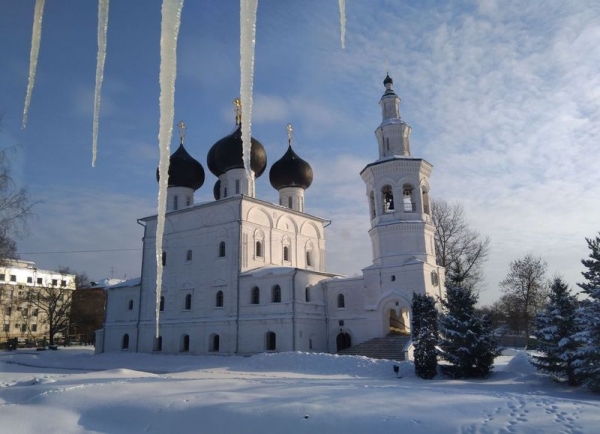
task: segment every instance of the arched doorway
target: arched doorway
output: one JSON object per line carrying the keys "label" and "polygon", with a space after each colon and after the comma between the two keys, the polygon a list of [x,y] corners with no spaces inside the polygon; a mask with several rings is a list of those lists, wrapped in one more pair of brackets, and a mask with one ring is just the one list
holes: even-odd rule
{"label": "arched doorway", "polygon": [[347,333],[340,333],[337,335],[336,342],[337,349],[338,353],[340,351],[351,347],[351,338],[349,334]]}
{"label": "arched doorway", "polygon": [[396,309],[389,309],[389,326],[388,333],[393,334],[406,334],[410,333],[410,328],[408,324],[408,309],[399,309],[399,315]]}

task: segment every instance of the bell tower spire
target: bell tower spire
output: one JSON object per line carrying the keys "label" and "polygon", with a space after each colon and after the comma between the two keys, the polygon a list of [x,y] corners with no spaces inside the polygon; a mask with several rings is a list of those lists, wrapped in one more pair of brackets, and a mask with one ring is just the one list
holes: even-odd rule
{"label": "bell tower spire", "polygon": [[412,292],[425,293],[442,296],[444,269],[436,265],[436,258],[434,237],[435,231],[431,215],[429,178],[432,170],[432,165],[422,158],[414,157],[410,155],[409,138],[411,129],[400,117],[399,105],[400,99],[393,90],[393,81],[388,74],[384,80],[385,91],[379,102],[382,110],[382,121],[375,131],[379,149],[379,158],[365,167],[361,172],[361,176],[366,185],[367,198],[369,203],[371,227],[369,233],[372,243],[373,265],[365,269],[365,279],[369,274],[376,282],[380,271],[385,270],[395,276],[403,276],[403,285]]}
{"label": "bell tower spire", "polygon": [[375,132],[379,145],[379,158],[381,159],[396,155],[399,156],[410,156],[410,146],[409,139],[411,131],[411,127],[401,120],[400,111],[400,99],[393,90],[393,79],[387,74],[383,82],[385,87],[385,91],[381,98],[379,103],[382,110],[382,121]]}

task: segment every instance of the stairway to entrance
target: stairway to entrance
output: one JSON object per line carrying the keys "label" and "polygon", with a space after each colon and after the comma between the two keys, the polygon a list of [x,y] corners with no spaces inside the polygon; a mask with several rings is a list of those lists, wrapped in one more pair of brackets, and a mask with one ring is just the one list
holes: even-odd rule
{"label": "stairway to entrance", "polygon": [[404,349],[410,340],[410,334],[390,333],[387,336],[379,338],[375,338],[337,352],[337,354],[344,355],[358,355],[378,359],[388,359],[398,361],[404,361],[405,359]]}

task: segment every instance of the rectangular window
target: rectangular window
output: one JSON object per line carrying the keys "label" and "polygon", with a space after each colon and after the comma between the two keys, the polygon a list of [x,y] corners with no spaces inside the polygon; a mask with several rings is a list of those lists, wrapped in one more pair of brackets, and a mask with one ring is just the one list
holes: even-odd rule
{"label": "rectangular window", "polygon": [[31,327],[31,331],[34,332],[38,331],[37,330],[37,324],[33,324]]}
{"label": "rectangular window", "polygon": [[9,332],[10,330],[10,324],[4,324],[4,332]]}
{"label": "rectangular window", "polygon": [[66,287],[67,282],[65,281],[67,280],[61,280],[61,287]]}
{"label": "rectangular window", "polygon": [[22,311],[22,314],[25,318],[28,314],[28,308],[24,308]]}
{"label": "rectangular window", "polygon": [[6,280],[5,278],[5,274],[0,274],[0,281],[4,281]]}
{"label": "rectangular window", "polygon": [[33,283],[33,277],[29,276],[28,278],[27,276],[27,283],[31,283],[29,284]]}
{"label": "rectangular window", "polygon": [[33,312],[33,316],[37,317],[38,315],[38,309],[35,309]]}
{"label": "rectangular window", "polygon": [[16,280],[16,275],[11,275],[10,277],[10,281],[12,282],[16,282],[17,278]]}
{"label": "rectangular window", "polygon": [[56,279],[52,279],[52,286],[57,286],[58,282],[58,280]]}
{"label": "rectangular window", "polygon": [[37,278],[37,284],[42,285],[43,281],[42,278]]}
{"label": "rectangular window", "polygon": [[26,324],[22,324],[21,327],[21,332],[25,332],[27,330],[27,326]]}

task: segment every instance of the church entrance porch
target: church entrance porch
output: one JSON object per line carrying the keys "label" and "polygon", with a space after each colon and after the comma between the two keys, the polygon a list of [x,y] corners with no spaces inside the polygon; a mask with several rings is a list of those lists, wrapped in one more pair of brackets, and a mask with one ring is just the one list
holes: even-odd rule
{"label": "church entrance porch", "polygon": [[383,336],[394,334],[409,335],[411,332],[410,308],[404,306],[397,301],[389,302],[384,307],[382,314],[383,326]]}

